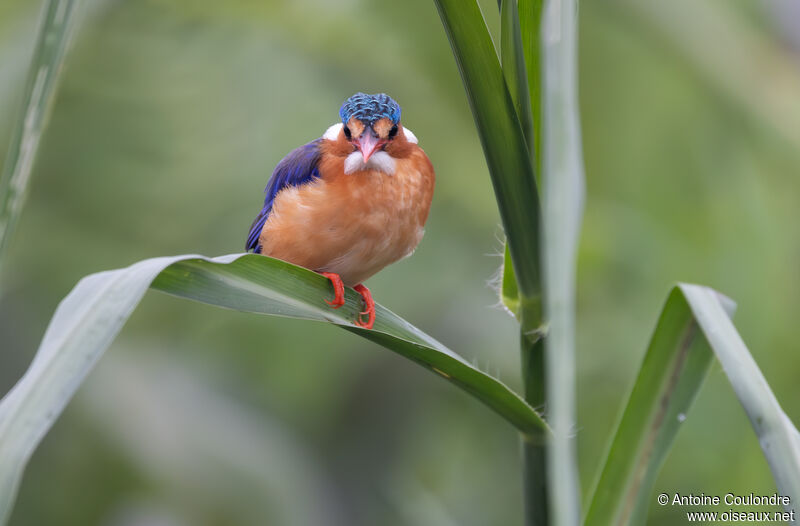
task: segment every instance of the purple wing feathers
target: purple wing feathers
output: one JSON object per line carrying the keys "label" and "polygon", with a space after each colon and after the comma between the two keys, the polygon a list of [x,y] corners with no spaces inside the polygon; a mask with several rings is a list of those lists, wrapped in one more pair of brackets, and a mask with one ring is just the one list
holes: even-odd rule
{"label": "purple wing feathers", "polygon": [[252,250],[256,253],[261,253],[261,247],[258,241],[264,225],[272,209],[274,201],[279,192],[288,186],[299,186],[313,180],[319,176],[318,166],[320,155],[319,145],[322,140],[318,139],[296,149],[291,152],[278,163],[265,189],[266,194],[263,207],[251,226],[246,245],[246,250]]}

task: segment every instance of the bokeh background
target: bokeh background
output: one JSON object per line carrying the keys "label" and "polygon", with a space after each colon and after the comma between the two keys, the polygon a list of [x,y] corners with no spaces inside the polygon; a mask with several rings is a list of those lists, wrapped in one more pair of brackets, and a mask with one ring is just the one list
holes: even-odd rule
{"label": "bokeh background", "polygon": [[[378,300],[514,387],[519,386],[515,325],[498,307],[490,284],[500,263],[502,232],[482,154],[451,51],[432,1],[304,0],[281,1],[90,0],[68,60],[2,281],[0,301],[0,392],[6,392],[26,369],[58,301],[83,275],[158,255],[239,253],[271,169],[287,151],[317,137],[336,119],[340,102],[355,91],[388,92],[403,105],[403,122],[415,132],[437,169],[437,188],[426,237],[415,255],[369,280]],[[513,428],[463,393],[407,361],[335,327],[220,310],[151,292],[43,443],[29,465],[10,524],[15,526],[350,525],[521,525],[522,496],[518,441]],[[736,324],[790,417],[800,423],[800,362],[797,340],[800,305],[800,14],[794,0],[680,0],[584,0],[580,12],[580,90],[588,192],[578,276],[578,440],[584,496],[588,492],[666,294],[676,280],[714,286],[739,302]],[[776,491],[755,437],[721,370],[715,365],[657,481],[656,491],[715,494]],[[0,144],[7,145],[34,42],[41,1],[5,0],[0,5]],[[649,524],[682,524],[681,510],[653,505]],[[497,31],[496,2],[482,2],[489,25]]]}

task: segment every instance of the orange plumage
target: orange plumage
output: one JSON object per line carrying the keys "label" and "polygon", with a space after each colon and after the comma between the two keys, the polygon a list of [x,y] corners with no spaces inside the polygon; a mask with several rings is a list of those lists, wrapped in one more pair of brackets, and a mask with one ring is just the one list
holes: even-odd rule
{"label": "orange plumage", "polygon": [[388,96],[356,94],[345,102],[341,111],[342,123],[330,127],[322,138],[292,152],[280,163],[268,185],[264,208],[251,229],[247,248],[321,273],[333,281],[335,300],[327,303],[336,308],[344,303],[342,284],[355,287],[364,299],[368,321],[355,320],[357,324],[371,329],[375,318],[374,305],[369,290],[361,283],[386,266],[411,254],[422,238],[433,194],[435,175],[430,160],[416,143],[416,137],[399,123],[400,107]]}
{"label": "orange plumage", "polygon": [[364,281],[388,265],[411,254],[422,238],[433,194],[435,175],[431,163],[421,148],[407,141],[402,131],[385,151],[395,159],[395,174],[389,174],[373,169],[359,170],[346,174],[344,170],[345,159],[354,151],[341,130],[336,141],[323,140],[320,146],[322,154],[319,165],[320,177],[309,183],[281,190],[276,196],[271,213],[264,225],[259,238],[263,254],[290,262],[320,272],[338,273],[346,285],[352,286]]}

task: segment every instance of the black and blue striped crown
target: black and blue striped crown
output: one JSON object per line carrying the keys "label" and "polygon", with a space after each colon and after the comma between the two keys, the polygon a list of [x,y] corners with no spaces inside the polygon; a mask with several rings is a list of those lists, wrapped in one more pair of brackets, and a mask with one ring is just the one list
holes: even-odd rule
{"label": "black and blue striped crown", "polygon": [[389,96],[383,93],[371,95],[359,92],[347,99],[341,107],[339,113],[343,123],[347,123],[350,119],[354,117],[368,125],[372,125],[381,118],[389,118],[395,125],[400,121],[401,109],[397,102]]}

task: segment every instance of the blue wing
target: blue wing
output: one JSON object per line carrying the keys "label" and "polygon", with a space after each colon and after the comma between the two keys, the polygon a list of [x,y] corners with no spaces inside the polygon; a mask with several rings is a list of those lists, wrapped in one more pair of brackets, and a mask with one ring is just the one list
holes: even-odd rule
{"label": "blue wing", "polygon": [[278,163],[265,189],[266,194],[263,207],[251,226],[246,245],[246,250],[252,250],[256,253],[261,253],[261,247],[258,242],[263,227],[272,209],[274,200],[280,191],[289,186],[299,186],[313,180],[319,176],[318,165],[321,154],[319,148],[320,138],[292,151]]}

